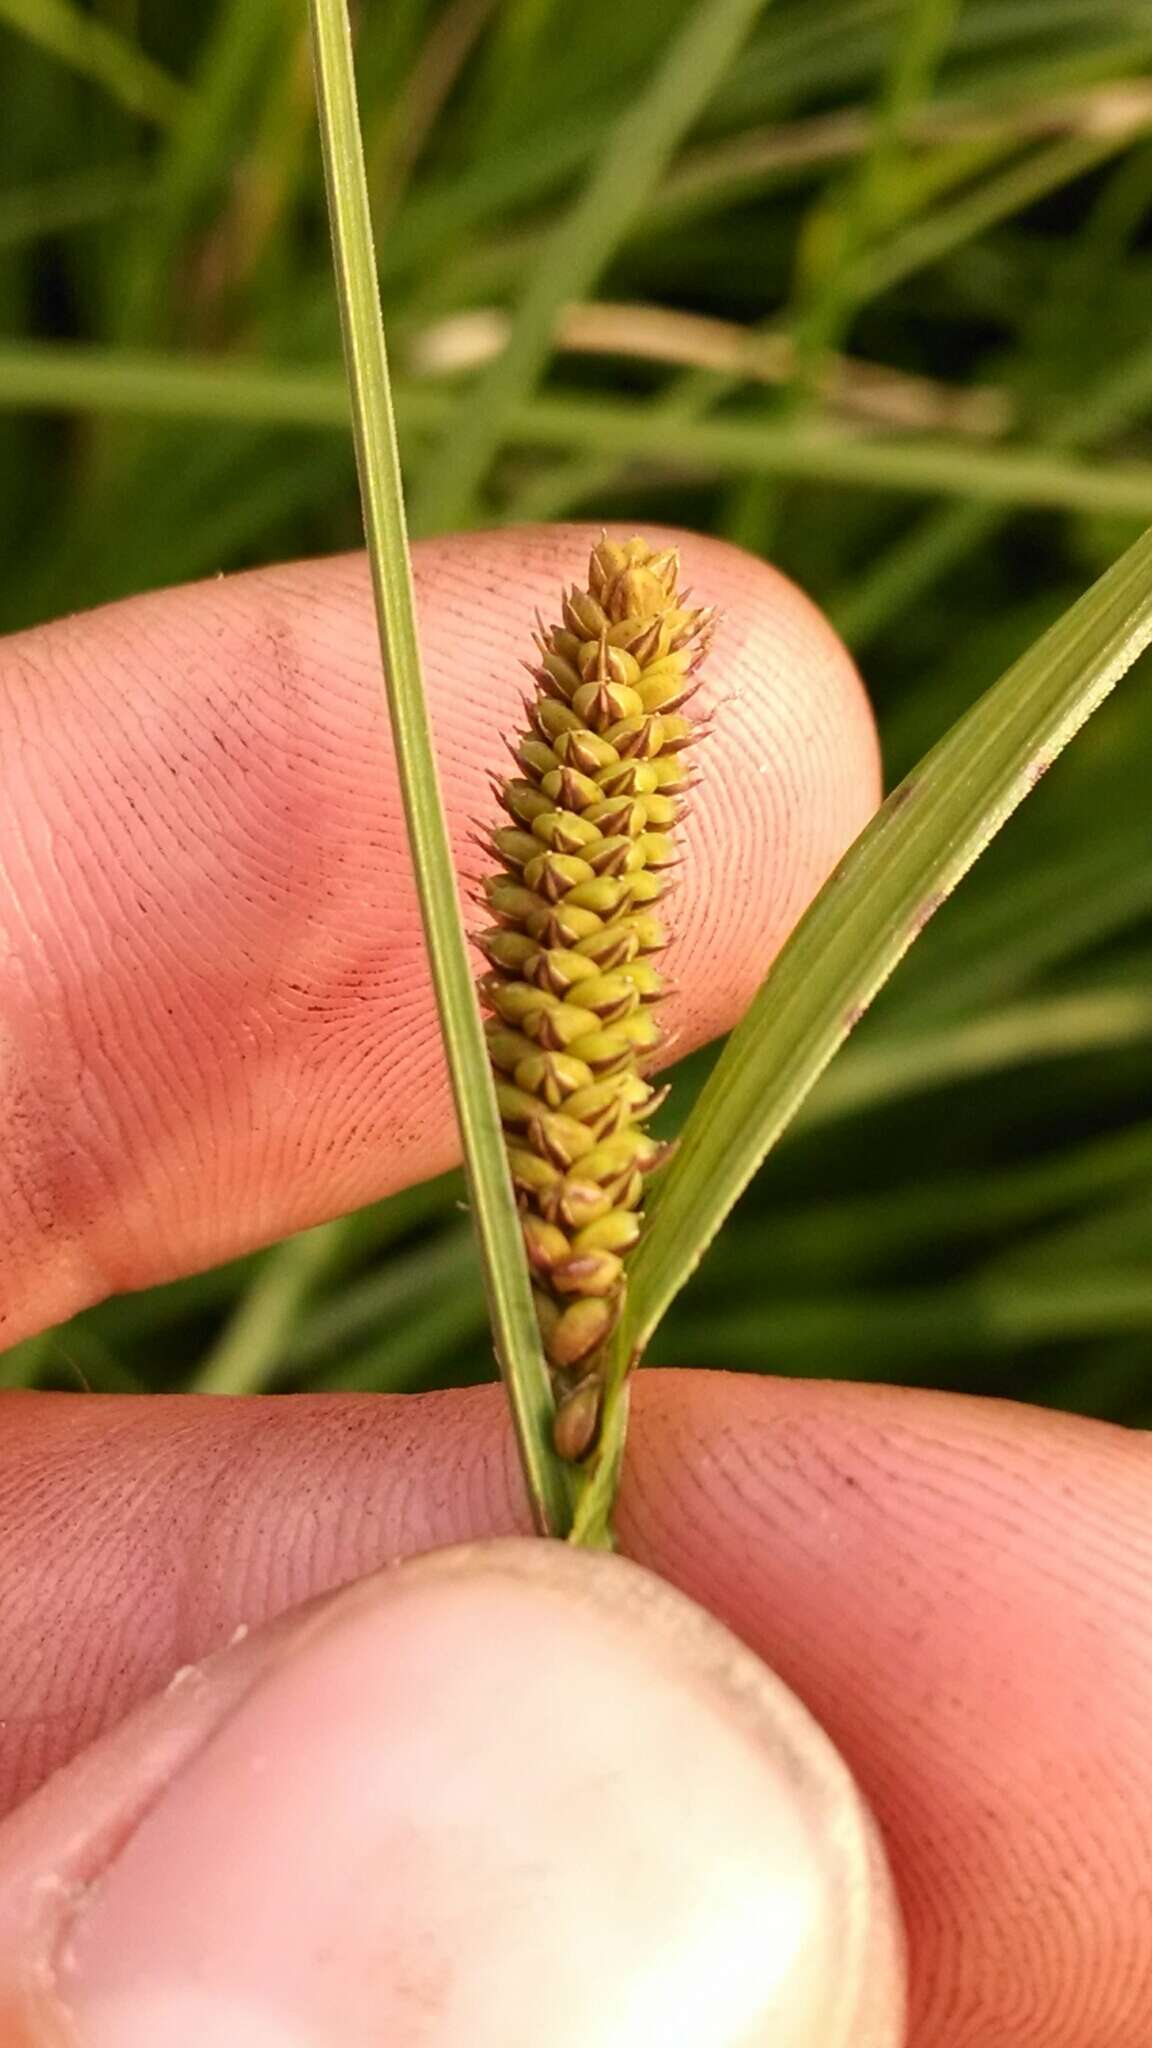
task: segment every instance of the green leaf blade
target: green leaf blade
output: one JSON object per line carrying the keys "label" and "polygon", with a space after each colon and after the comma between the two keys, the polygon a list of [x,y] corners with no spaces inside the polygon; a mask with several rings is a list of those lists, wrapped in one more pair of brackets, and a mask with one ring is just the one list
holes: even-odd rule
{"label": "green leaf blade", "polygon": [[1146,534],[951,730],[890,798],[838,867],[783,950],[709,1080],[682,1136],[680,1148],[653,1200],[650,1222],[633,1264],[625,1340],[630,1353],[641,1352],[666,1308],[691,1274],[726,1216],[833,1056],[924,926],[1066,744],[1152,640],[1152,532]]}
{"label": "green leaf blade", "polygon": [[353,69],[351,35],[345,0],[311,0],[315,69],[333,245],[364,515],[389,710],[410,848],[479,1244],[497,1353],[507,1386],[527,1489],[538,1533],[564,1535],[570,1522],[570,1480],[552,1445],[553,1396],[540,1340],[461,914],[422,678],[397,441],[381,317]]}

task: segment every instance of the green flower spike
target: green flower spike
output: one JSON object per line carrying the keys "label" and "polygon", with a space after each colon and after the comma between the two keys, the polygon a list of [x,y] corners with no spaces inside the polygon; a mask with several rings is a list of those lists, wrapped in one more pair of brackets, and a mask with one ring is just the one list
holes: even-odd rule
{"label": "green flower spike", "polygon": [[503,870],[483,885],[488,906],[499,922],[478,937],[491,969],[480,984],[508,1154],[557,1402],[555,1441],[561,1456],[579,1462],[597,1442],[606,1349],[623,1309],[627,1254],[639,1239],[644,1182],[669,1153],[643,1127],[664,1096],[645,1079],[663,1040],[654,1012],[664,987],[653,961],[667,941],[658,907],[677,856],[676,835],[690,778],[684,754],[697,734],[683,708],[707,646],[713,614],[680,599],[676,550],[653,551],[638,537],[623,544],[604,539],[592,550],[587,588],[568,592],[560,625],[537,636],[536,697],[526,705],[531,727],[512,749],[520,771],[498,790],[509,823],[492,833],[491,847]]}

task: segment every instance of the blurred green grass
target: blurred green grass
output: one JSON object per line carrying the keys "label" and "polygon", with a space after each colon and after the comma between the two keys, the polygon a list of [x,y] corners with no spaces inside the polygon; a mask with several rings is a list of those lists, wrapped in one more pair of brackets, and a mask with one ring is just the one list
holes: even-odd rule
{"label": "blurred green grass", "polygon": [[[769,554],[831,612],[861,661],[879,711],[890,776],[899,775],[1152,517],[1152,29],[1145,0],[678,0],[656,10],[554,0],[372,0],[360,10],[359,72],[413,503],[420,526],[561,516],[686,523]],[[1152,1421],[1152,711],[1146,662],[1065,757],[930,929],[759,1178],[657,1339],[659,1360],[967,1388],[1143,1423]],[[342,394],[303,17],[266,0],[192,0],[180,11],[123,0],[0,0],[0,531],[0,621],[6,629],[180,578],[354,544],[359,517]],[[0,1384],[412,1389],[487,1377],[491,1363],[476,1263],[453,1176],[215,1272],[107,1303],[0,1359]],[[684,1063],[667,1115],[674,1129],[707,1068],[709,1053]],[[469,462],[444,462],[466,430]]]}

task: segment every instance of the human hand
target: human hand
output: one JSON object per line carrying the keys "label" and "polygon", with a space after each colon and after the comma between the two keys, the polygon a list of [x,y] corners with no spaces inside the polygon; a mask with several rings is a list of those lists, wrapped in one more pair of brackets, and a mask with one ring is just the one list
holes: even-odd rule
{"label": "human hand", "polygon": [[[815,1785],[827,1753],[722,1636],[619,1564],[525,1543],[383,1573],[394,1558],[526,1527],[498,1389],[426,1397],[215,1401],[8,1396],[0,1461],[4,1675],[0,1711],[0,2042],[101,2048],[523,2042],[862,2048],[897,2038],[884,1887],[850,1859],[866,1842],[848,1788]],[[6,1249],[0,1343],[12,1343],[113,1289],[148,1285],[368,1200],[451,1162],[451,1122],[375,684],[375,635],[362,563],[298,566],[138,601],[15,639],[0,649],[0,738],[6,795],[0,866],[0,1234]],[[625,1549],[729,1625],[816,1712],[881,1820],[909,1934],[912,2048],[1138,2048],[1152,2014],[1152,1663],[1148,1451],[1123,1431],[1023,1409],[880,1388],[644,1373],[619,1518]],[[875,743],[848,661],[805,602],[764,568],[712,542],[684,542],[687,579],[726,610],[709,673],[721,707],[692,826],[670,1008],[686,1046],[733,1021],[786,931],[876,799]],[[420,552],[422,617],[446,786],[461,846],[515,707],[524,618],[579,566],[587,537],[562,529],[436,542]],[[829,2018],[863,1931],[867,1967]]]}

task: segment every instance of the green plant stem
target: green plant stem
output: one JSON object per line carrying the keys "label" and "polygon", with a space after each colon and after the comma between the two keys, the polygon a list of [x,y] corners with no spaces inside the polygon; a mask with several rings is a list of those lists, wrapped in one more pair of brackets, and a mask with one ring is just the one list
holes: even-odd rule
{"label": "green plant stem", "polygon": [[497,1351],[507,1387],[534,1521],[540,1534],[565,1534],[569,1525],[569,1477],[552,1448],[553,1399],[538,1330],[457,895],[454,868],[439,787],[422,678],[404,515],[401,478],[377,285],[354,80],[350,29],[344,0],[310,0],[314,56],[331,225],[367,540],[399,781],[482,1259]]}

